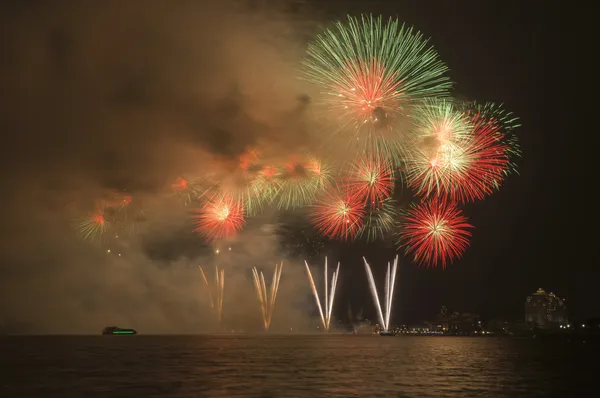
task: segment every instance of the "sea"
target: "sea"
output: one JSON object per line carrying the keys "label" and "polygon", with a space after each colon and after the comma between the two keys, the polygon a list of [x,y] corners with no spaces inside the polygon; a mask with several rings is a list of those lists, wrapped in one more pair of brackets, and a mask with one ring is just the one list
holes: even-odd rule
{"label": "sea", "polygon": [[419,337],[360,335],[279,336],[264,335],[139,336],[68,336],[0,337],[0,397],[85,397],[179,397],[419,397],[579,397],[598,396],[597,362],[600,357],[600,344],[596,342],[483,337]]}

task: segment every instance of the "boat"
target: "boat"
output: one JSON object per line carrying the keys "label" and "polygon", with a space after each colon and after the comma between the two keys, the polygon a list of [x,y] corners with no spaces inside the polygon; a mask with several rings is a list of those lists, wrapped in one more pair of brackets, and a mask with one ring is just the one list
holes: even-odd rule
{"label": "boat", "polygon": [[133,335],[137,334],[137,331],[133,329],[126,329],[120,328],[116,326],[108,326],[107,328],[106,326],[102,332],[102,335]]}
{"label": "boat", "polygon": [[396,335],[395,332],[391,331],[380,331],[379,334],[381,336],[394,336]]}

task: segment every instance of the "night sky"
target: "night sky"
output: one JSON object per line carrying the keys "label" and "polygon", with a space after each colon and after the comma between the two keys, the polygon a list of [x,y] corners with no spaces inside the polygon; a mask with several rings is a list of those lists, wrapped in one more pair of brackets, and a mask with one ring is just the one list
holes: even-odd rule
{"label": "night sky", "polygon": [[[180,49],[160,41],[162,36],[145,35],[152,44],[129,53],[127,43],[130,38],[126,18],[136,12],[129,6],[118,19],[111,14],[121,10],[116,1],[95,12],[82,7],[50,6],[41,1],[23,1],[7,8],[1,17],[0,62],[0,128],[6,138],[2,146],[2,174],[7,187],[2,208],[7,228],[1,232],[0,275],[0,318],[20,320],[15,302],[23,292],[39,299],[56,293],[39,296],[47,276],[57,289],[77,279],[60,265],[84,254],[67,239],[54,246],[54,237],[69,230],[56,224],[57,209],[73,199],[73,181],[84,181],[85,191],[74,196],[90,198],[98,187],[116,189],[134,186],[149,195],[187,161],[199,158],[193,153],[170,157],[179,148],[171,142],[189,142],[190,131],[212,131],[192,137],[198,145],[225,154],[253,141],[256,121],[236,120],[223,129],[250,131],[245,136],[231,134],[228,142],[221,142],[219,112],[232,113],[221,100],[231,91],[231,82],[224,76],[211,86],[210,72],[247,81],[244,70],[222,66],[232,60],[218,57],[233,44],[211,42],[203,35],[206,50],[218,54],[178,57]],[[450,68],[450,77],[455,83],[455,97],[501,103],[521,118],[520,137],[524,157],[518,161],[520,175],[510,175],[498,193],[464,208],[475,228],[471,246],[463,258],[445,269],[423,270],[402,257],[395,314],[402,323],[432,317],[443,303],[451,310],[477,313],[486,318],[522,319],[525,296],[541,287],[566,299],[572,317],[600,316],[600,306],[594,288],[600,276],[593,262],[577,260],[578,238],[573,217],[570,192],[576,185],[564,163],[574,149],[574,134],[563,130],[565,115],[560,103],[562,62],[558,1],[508,1],[498,2],[429,0],[425,1],[313,1],[313,20],[301,13],[310,5],[294,6],[307,24],[326,26],[328,21],[363,12],[397,17],[425,33]],[[395,254],[389,244],[330,244],[321,252],[342,263],[339,312],[341,317],[348,302],[372,315],[372,304],[360,256],[367,256],[382,281],[384,266]],[[173,225],[143,242],[151,258],[157,251],[165,257],[192,256],[207,250]],[[180,26],[164,22],[179,12],[174,5],[167,7],[151,1],[139,18],[159,31]],[[179,91],[196,77],[187,63],[200,66],[196,72],[208,88],[199,104]],[[104,68],[93,88],[80,89],[83,81],[95,78],[93,63],[99,61]],[[98,106],[93,96],[100,93],[110,99],[110,107]],[[103,89],[125,75],[129,76],[118,90]],[[180,2],[202,16],[201,2]],[[114,21],[97,29],[84,21]],[[142,68],[136,61],[152,65],[155,56],[160,67]],[[86,291],[71,290],[68,303]],[[76,50],[82,43],[95,46],[83,51]],[[23,308],[35,312],[34,300]],[[34,323],[40,320],[35,317],[21,320]],[[231,58],[248,56],[235,51]],[[27,48],[47,48],[35,53]],[[53,61],[45,62],[46,50]],[[169,145],[163,138],[169,130]],[[110,307],[100,312],[110,315]],[[211,102],[222,104],[212,109]]]}

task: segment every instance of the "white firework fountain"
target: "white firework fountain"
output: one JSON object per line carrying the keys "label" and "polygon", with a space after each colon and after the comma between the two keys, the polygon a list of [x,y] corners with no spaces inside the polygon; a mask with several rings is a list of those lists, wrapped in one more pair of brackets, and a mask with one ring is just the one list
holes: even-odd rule
{"label": "white firework fountain", "polygon": [[331,282],[331,286],[329,286],[328,279],[328,268],[327,257],[325,258],[324,281],[325,286],[324,291],[324,304],[325,310],[323,310],[317,289],[308,263],[305,260],[305,264],[312,290],[317,304],[323,326],[325,331],[329,331],[330,327],[333,305],[339,272],[340,265],[339,261],[337,267],[332,276]]}
{"label": "white firework fountain", "polygon": [[382,311],[382,304],[380,301],[376,286],[370,266],[365,258],[363,258],[374,302],[377,310],[380,323],[384,333],[388,332],[390,324],[390,317],[391,313],[394,289],[398,260],[398,256],[395,257],[392,267],[388,261],[385,283],[384,302]]}

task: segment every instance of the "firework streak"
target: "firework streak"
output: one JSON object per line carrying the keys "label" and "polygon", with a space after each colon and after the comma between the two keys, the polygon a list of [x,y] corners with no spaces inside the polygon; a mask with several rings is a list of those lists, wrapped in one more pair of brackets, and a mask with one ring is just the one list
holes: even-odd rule
{"label": "firework streak", "polygon": [[255,285],[257,295],[261,309],[265,331],[269,330],[275,305],[283,264],[276,265],[270,287],[270,296],[262,271],[259,273],[256,267],[253,268],[254,285]]}
{"label": "firework streak", "polygon": [[216,311],[217,319],[219,323],[222,321],[223,300],[224,286],[224,271],[217,266],[215,272],[215,280],[214,285],[210,284],[202,267],[199,267],[208,292],[211,308]]}
{"label": "firework streak", "polygon": [[379,320],[384,331],[388,331],[389,327],[392,304],[398,260],[398,256],[396,256],[392,267],[390,270],[390,263],[388,262],[385,284],[385,293],[384,310],[382,311],[381,303],[378,295],[376,286],[370,266],[365,258],[363,258],[374,302],[378,311]]}
{"label": "firework streak", "polygon": [[325,286],[324,291],[324,299],[325,313],[323,310],[317,289],[308,264],[305,260],[305,265],[311,286],[319,311],[324,330],[329,331],[335,294],[340,265],[339,261],[335,272],[332,274],[331,287],[329,287],[328,280],[328,275],[327,256],[325,259],[324,278],[325,276],[324,282]]}

